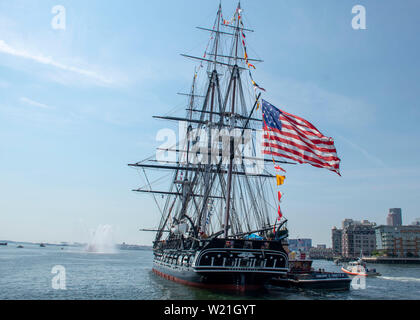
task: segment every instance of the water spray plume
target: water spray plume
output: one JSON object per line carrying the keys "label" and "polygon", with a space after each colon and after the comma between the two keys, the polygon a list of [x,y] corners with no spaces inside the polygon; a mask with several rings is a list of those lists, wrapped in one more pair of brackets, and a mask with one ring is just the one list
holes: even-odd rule
{"label": "water spray plume", "polygon": [[108,225],[99,225],[95,230],[91,230],[91,237],[89,242],[85,250],[89,252],[100,253],[116,253],[117,249],[113,236],[113,231],[112,226]]}

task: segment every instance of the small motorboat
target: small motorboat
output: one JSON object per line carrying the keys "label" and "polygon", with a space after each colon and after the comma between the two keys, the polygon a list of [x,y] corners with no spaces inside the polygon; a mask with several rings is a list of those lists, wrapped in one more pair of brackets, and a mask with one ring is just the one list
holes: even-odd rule
{"label": "small motorboat", "polygon": [[3,246],[7,246],[7,242],[0,242],[0,245]]}
{"label": "small motorboat", "polygon": [[18,245],[17,248],[25,248],[21,245]]}
{"label": "small motorboat", "polygon": [[40,246],[41,247],[46,247],[45,244],[41,243]]}
{"label": "small motorboat", "polygon": [[366,267],[366,263],[361,259],[358,260],[349,262],[347,266],[344,266],[340,269],[344,272],[351,275],[358,276],[366,276],[364,277],[371,276],[380,276],[380,273],[375,270],[377,269],[370,269]]}

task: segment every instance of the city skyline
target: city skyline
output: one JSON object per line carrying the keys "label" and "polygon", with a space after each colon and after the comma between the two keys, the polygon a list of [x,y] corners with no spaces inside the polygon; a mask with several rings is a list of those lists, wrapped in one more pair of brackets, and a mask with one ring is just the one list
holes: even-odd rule
{"label": "city skyline", "polygon": [[[66,10],[66,26],[64,30],[52,28],[54,1],[28,1],[0,2],[0,157],[1,161],[0,238],[19,241],[48,242],[87,242],[91,232],[99,225],[111,225],[117,242],[150,245],[155,234],[139,233],[138,228],[156,228],[160,215],[151,196],[132,193],[131,189],[145,184],[137,172],[126,165],[153,155],[155,146],[161,145],[154,137],[167,124],[152,119],[153,115],[166,114],[173,109],[180,113],[185,107],[186,101],[175,93],[188,90],[196,62],[179,57],[180,53],[204,54],[209,34],[195,29],[196,25],[206,27],[214,23],[218,2],[184,1],[185,5],[171,2],[161,3],[138,2],[64,1],[60,3]],[[405,225],[419,217],[417,195],[420,188],[420,151],[414,148],[420,135],[417,120],[420,108],[416,94],[420,89],[418,79],[420,47],[416,41],[419,2],[407,0],[395,16],[397,1],[363,1],[367,11],[367,30],[354,30],[351,25],[353,1],[325,1],[321,4],[308,0],[295,3],[241,1],[245,20],[254,31],[247,39],[250,55],[264,60],[254,72],[256,82],[265,88],[264,99],[311,122],[326,135],[334,138],[341,164],[341,178],[327,170],[304,165],[288,166],[283,190],[282,211],[287,220],[291,238],[311,238],[314,244],[326,244],[331,247],[331,228],[346,218],[374,221],[385,225],[388,208],[402,207]],[[223,15],[229,18],[233,13],[237,1],[222,1]]]}

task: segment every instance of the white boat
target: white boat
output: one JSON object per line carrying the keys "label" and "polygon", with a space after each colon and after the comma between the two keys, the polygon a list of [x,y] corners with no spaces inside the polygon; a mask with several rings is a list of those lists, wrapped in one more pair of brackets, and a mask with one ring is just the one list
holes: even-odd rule
{"label": "white boat", "polygon": [[364,260],[358,259],[360,260],[349,262],[347,266],[344,266],[340,269],[344,272],[351,275],[360,276],[378,276],[381,274],[375,270],[377,269],[370,269],[366,267],[366,263],[362,261]]}

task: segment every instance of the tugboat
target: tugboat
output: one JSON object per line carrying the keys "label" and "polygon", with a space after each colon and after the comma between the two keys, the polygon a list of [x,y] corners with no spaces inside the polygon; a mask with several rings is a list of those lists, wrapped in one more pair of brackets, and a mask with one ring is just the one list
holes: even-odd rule
{"label": "tugboat", "polygon": [[349,262],[347,266],[344,266],[340,269],[344,272],[351,275],[358,276],[362,276],[366,277],[371,276],[378,276],[382,275],[378,272],[377,272],[375,268],[371,269],[366,268],[366,263],[361,259],[358,260]]}
{"label": "tugboat", "polygon": [[289,260],[289,270],[287,274],[272,279],[270,283],[272,286],[291,287],[305,289],[324,289],[338,291],[342,291],[349,290],[352,279],[344,273],[328,272],[320,269],[316,271],[312,266],[312,260],[306,259],[306,257],[301,255],[300,259],[293,260]]}

